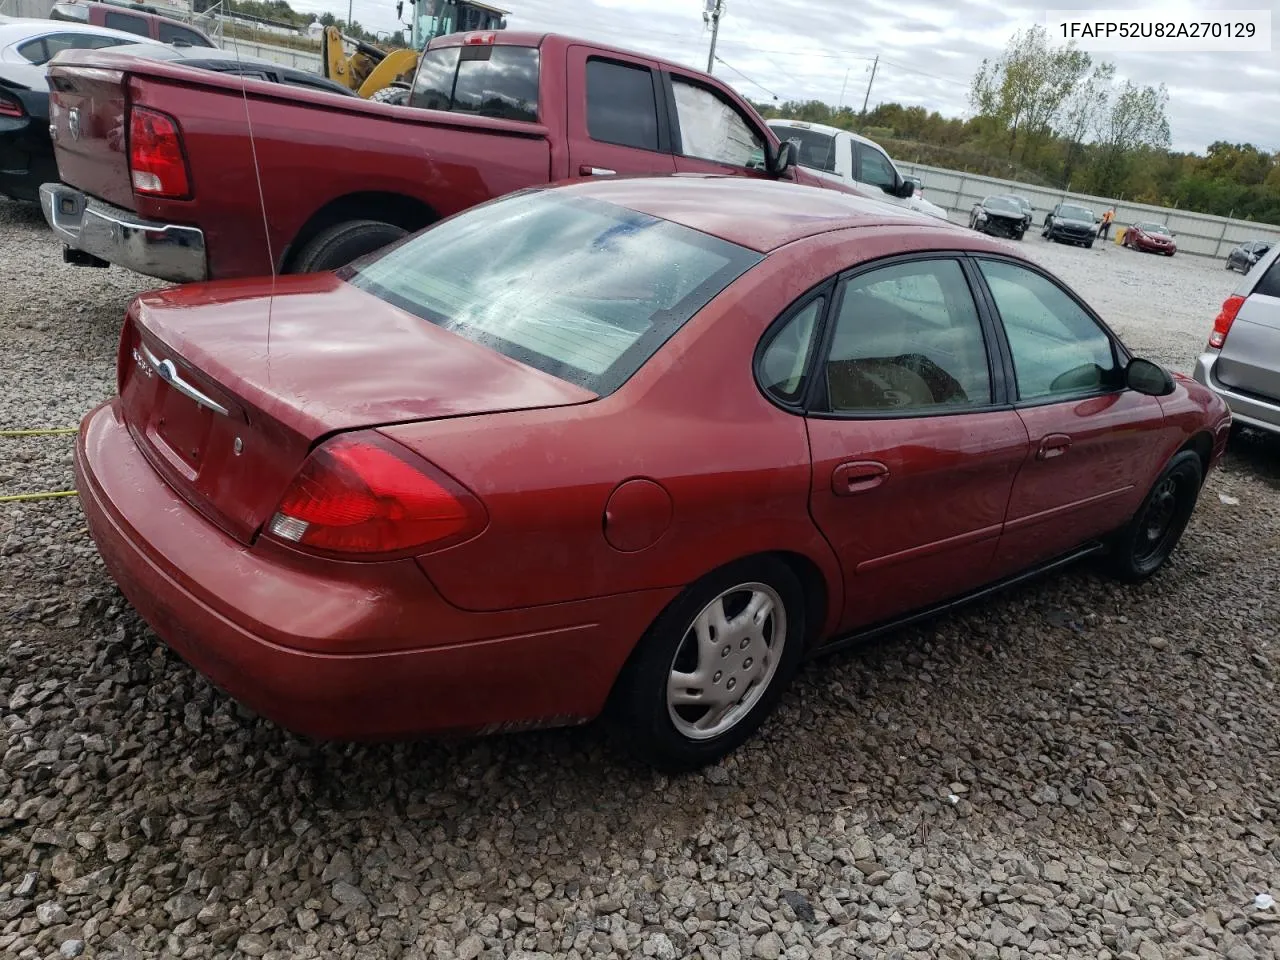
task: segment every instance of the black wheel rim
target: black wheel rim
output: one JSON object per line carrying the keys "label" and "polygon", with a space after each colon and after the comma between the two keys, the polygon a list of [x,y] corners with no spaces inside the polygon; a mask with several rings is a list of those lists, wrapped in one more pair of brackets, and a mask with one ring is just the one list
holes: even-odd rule
{"label": "black wheel rim", "polygon": [[1141,565],[1165,553],[1174,533],[1179,510],[1179,483],[1175,477],[1170,476],[1162,479],[1153,490],[1139,524],[1137,540],[1134,549],[1134,558]]}

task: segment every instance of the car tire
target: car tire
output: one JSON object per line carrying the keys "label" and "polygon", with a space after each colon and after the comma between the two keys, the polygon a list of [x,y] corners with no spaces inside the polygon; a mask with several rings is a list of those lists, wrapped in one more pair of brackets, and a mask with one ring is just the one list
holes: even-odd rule
{"label": "car tire", "polygon": [[383,221],[369,220],[354,220],[336,224],[323,230],[310,240],[293,259],[290,273],[311,273],[335,270],[362,256],[382,248],[406,236],[409,232],[398,226]]}
{"label": "car tire", "polygon": [[1091,239],[1083,245],[1088,249],[1092,249],[1094,245],[1094,241]]}
{"label": "car tire", "polygon": [[1132,520],[1112,541],[1105,564],[1113,577],[1126,582],[1137,582],[1147,579],[1161,568],[1176,547],[1194,511],[1203,480],[1202,465],[1198,453],[1185,450],[1175,456],[1160,474]]}
{"label": "car tire", "polygon": [[1022,241],[1025,234],[1025,230],[1020,230],[1014,235],[1014,239],[1018,241]]}
{"label": "car tire", "polygon": [[377,91],[368,98],[372,102],[377,102],[395,105],[406,105],[411,92],[410,88],[396,84],[385,87]]}
{"label": "car tire", "polygon": [[[617,731],[631,753],[645,763],[671,773],[687,772],[717,761],[744,743],[772,712],[799,665],[808,629],[803,587],[789,566],[773,557],[759,557],[733,563],[710,574],[685,589],[652,623],[624,668],[616,686],[611,710]],[[757,616],[738,624],[751,603],[771,608],[762,623]],[[731,701],[733,686],[741,682],[739,700]],[[676,682],[677,674],[687,674],[683,687]],[[704,672],[695,686],[693,677]],[[706,634],[700,642],[700,625]],[[707,707],[697,701],[705,696]]]}

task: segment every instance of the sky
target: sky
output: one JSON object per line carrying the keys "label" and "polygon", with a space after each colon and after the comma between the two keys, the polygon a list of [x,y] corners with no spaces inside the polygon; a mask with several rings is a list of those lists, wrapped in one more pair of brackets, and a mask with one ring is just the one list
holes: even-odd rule
{"label": "sky", "polygon": [[[867,106],[893,101],[939,111],[945,116],[969,116],[969,83],[984,57],[997,58],[1014,32],[1044,22],[1046,8],[1089,10],[1154,9],[1166,14],[1181,7],[1180,0],[1147,3],[1055,0],[1040,6],[1005,0],[725,0],[713,73],[755,101],[817,99],[860,109],[867,91],[873,57],[881,56]],[[1280,26],[1280,0],[1204,0],[1183,8],[1200,19],[1211,10],[1271,10],[1274,50],[1254,53],[1094,53],[1094,59],[1114,62],[1119,76],[1143,85],[1164,83],[1169,91],[1168,113],[1175,150],[1202,152],[1212,141],[1249,142],[1271,152],[1280,151],[1280,42],[1273,35]],[[509,11],[509,29],[547,30],[624,47],[706,69],[710,35],[702,20],[703,0],[486,0]],[[355,20],[368,30],[396,30],[395,0],[352,0]],[[293,0],[295,10],[347,16],[346,0]]]}

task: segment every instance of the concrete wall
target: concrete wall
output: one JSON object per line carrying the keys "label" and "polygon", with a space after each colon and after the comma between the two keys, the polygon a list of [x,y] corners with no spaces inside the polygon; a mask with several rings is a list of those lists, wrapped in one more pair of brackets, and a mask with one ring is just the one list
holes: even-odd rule
{"label": "concrete wall", "polygon": [[1156,221],[1164,224],[1176,235],[1179,252],[1223,258],[1236,245],[1254,239],[1280,240],[1280,226],[1212,216],[1169,208],[1117,201],[1110,199],[1022,184],[1016,182],[922,165],[895,161],[902,173],[920,177],[924,184],[924,197],[949,210],[954,221],[966,222],[970,209],[985,196],[1002,193],[1016,193],[1026,197],[1035,209],[1034,224],[1037,229],[1043,222],[1045,215],[1058,203],[1070,201],[1090,208],[1099,216],[1113,204],[1116,208],[1115,225],[1124,226],[1136,221]]}
{"label": "concrete wall", "polygon": [[246,40],[225,35],[221,42],[222,47],[229,51],[233,50],[246,57],[256,57],[299,69],[322,74],[323,66],[320,54],[277,46],[263,42]]}
{"label": "concrete wall", "polygon": [[35,18],[40,19],[47,18],[54,5],[55,0],[0,0],[0,16],[4,16],[16,18]]}

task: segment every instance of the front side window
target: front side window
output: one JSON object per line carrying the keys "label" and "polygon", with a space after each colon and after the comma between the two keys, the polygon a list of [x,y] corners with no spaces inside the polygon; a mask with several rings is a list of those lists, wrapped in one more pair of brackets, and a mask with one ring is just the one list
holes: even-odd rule
{"label": "front side window", "polygon": [[427,51],[422,55],[410,104],[419,108],[450,111],[535,123],[538,117],[539,52],[537,48],[500,45],[485,46],[447,47]]}
{"label": "front side window", "polygon": [[731,103],[713,91],[673,77],[672,81],[683,155],[728,165],[747,168],[764,155],[764,141]]}
{"label": "front side window", "polygon": [[990,405],[992,399],[990,371],[979,315],[959,261],[950,259],[910,261],[874,269],[844,282],[825,371],[829,408],[836,413],[914,413],[919,415],[949,411],[958,407]]}
{"label": "front side window", "polygon": [[1053,281],[1027,268],[1003,261],[981,260],[980,265],[1004,327],[1012,355],[1019,397],[1023,400],[1040,400],[1100,391],[1113,387],[1118,379],[1118,368],[1111,338],[1081,306]]}
{"label": "front side window", "polygon": [[108,28],[131,33],[145,37],[150,37],[149,25],[145,19],[137,16],[110,11],[106,13],[104,25]]}
{"label": "front side window", "polygon": [[860,171],[858,179],[862,182],[883,188],[893,188],[896,184],[896,178],[894,168],[886,156],[879,151],[864,145],[860,145],[858,151],[860,158]]}
{"label": "front side window", "polygon": [[659,147],[657,104],[653,74],[650,68],[591,58],[586,65],[587,127],[589,138],[601,142],[656,151]]}
{"label": "front side window", "polygon": [[687,321],[738,276],[761,260],[761,254],[676,224],[598,200],[540,191],[522,194],[474,208],[339,274],[348,282],[423,319],[537,369],[603,395],[619,387]]}

